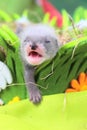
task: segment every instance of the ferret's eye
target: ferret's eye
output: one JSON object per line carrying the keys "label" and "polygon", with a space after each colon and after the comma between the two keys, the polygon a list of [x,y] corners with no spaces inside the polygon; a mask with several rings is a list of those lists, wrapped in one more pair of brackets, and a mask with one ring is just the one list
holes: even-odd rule
{"label": "ferret's eye", "polygon": [[46,40],[45,43],[50,43],[50,40]]}
{"label": "ferret's eye", "polygon": [[29,36],[28,38],[27,36],[24,40],[24,42],[30,42]]}
{"label": "ferret's eye", "polygon": [[26,38],[24,41],[25,42],[27,42]]}
{"label": "ferret's eye", "polygon": [[29,39],[25,39],[24,41],[24,45],[29,44],[31,41]]}
{"label": "ferret's eye", "polygon": [[25,39],[24,42],[29,42],[29,40],[27,39]]}

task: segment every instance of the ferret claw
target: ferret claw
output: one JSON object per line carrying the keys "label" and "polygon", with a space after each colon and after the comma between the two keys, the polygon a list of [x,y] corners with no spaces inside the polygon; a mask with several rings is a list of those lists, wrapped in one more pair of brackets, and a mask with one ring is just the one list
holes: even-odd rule
{"label": "ferret claw", "polygon": [[35,91],[30,92],[30,101],[31,101],[36,104],[39,103],[40,103],[40,102],[42,98],[42,97],[39,90]]}

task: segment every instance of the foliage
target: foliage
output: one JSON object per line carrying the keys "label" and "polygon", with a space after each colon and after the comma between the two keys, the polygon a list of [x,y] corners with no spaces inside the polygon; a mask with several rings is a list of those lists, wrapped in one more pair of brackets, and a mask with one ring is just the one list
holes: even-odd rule
{"label": "foliage", "polygon": [[[70,41],[70,42],[63,46],[59,49],[58,53],[54,59],[45,63],[44,63],[37,68],[36,70],[35,79],[36,77],[36,82],[42,91],[43,95],[46,95],[58,93],[63,93],[69,86],[69,81],[70,83],[71,79],[76,78],[79,74],[81,71],[87,72],[87,49],[87,37],[84,35],[80,37],[78,37],[74,35],[74,40]],[[0,13],[3,15],[0,15],[0,21],[2,21],[0,31],[0,51],[1,55],[0,56],[0,60],[4,61],[12,72],[13,80],[13,84],[3,91],[1,91],[0,96],[5,102],[6,103],[14,97],[17,96],[23,99],[27,97],[26,90],[26,88],[24,84],[23,73],[23,69],[22,64],[20,59],[19,50],[19,40],[15,33],[14,34],[14,30],[10,24],[11,23],[15,24],[14,23],[15,20],[21,17],[20,15],[16,14],[10,15],[2,11],[0,11]],[[66,19],[63,28],[64,29],[70,25],[70,22],[68,18],[69,18],[67,13],[63,10],[63,17]],[[75,15],[78,11],[79,9],[76,10],[73,16],[77,23],[77,19]],[[25,15],[26,17],[28,16],[28,12],[26,11],[25,11],[22,16]],[[44,20],[44,17],[47,18],[44,15],[42,22],[43,21],[47,20],[49,24],[49,20],[47,19]],[[50,24],[53,26],[54,26],[55,20]],[[81,19],[80,15],[79,17],[79,21]],[[84,14],[84,18],[86,19],[86,17]]]}
{"label": "foliage", "polygon": [[[26,97],[25,92],[25,88],[23,76],[23,70],[22,65],[18,51],[20,50],[18,50],[19,48],[19,40],[17,36],[15,34],[11,29],[6,26],[8,25],[2,25],[2,27],[0,29],[0,45],[3,49],[4,47],[5,54],[6,52],[4,59],[4,61],[7,65],[11,71],[13,78],[13,85],[9,86],[6,90],[1,91],[0,96],[5,102],[7,102],[12,99],[15,95],[17,95],[22,99]],[[16,85],[19,83],[21,83],[21,85]]]}
{"label": "foliage", "polygon": [[[74,22],[74,23],[78,23],[80,20],[85,19],[83,20],[87,19],[87,9],[86,9],[83,7],[80,7],[76,8],[76,9],[73,13],[72,18]],[[65,10],[63,8],[62,12],[63,20],[63,29],[67,28],[67,27],[72,25],[72,24],[69,17],[69,13]]]}
{"label": "foliage", "polygon": [[[49,64],[42,68],[42,66],[41,65],[41,70],[39,66],[39,71],[37,72],[36,79],[38,84],[44,87],[45,88],[41,88],[41,89],[43,92],[43,94],[49,94],[60,93],[65,92],[66,88],[69,86],[69,82],[72,81],[70,80],[78,76],[80,72],[85,71],[86,73],[87,69],[87,48],[86,50],[87,46],[87,38],[85,37],[86,38],[81,38],[71,42],[62,47],[59,51],[57,55]],[[78,44],[77,48],[75,50],[74,52],[75,45],[76,45]]]}

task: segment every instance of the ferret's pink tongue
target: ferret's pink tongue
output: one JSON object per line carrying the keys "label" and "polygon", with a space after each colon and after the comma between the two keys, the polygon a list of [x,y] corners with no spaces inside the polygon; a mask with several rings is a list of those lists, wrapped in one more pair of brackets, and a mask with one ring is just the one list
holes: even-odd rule
{"label": "ferret's pink tongue", "polygon": [[29,54],[30,57],[34,58],[38,57],[42,57],[40,54],[34,51],[31,51]]}
{"label": "ferret's pink tongue", "polygon": [[40,64],[42,57],[38,52],[32,51],[29,53],[29,61],[32,65],[36,65]]}

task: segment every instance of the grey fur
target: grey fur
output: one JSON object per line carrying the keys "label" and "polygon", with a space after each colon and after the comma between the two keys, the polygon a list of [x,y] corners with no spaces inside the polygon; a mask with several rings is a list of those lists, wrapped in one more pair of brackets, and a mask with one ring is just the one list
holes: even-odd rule
{"label": "grey fur", "polygon": [[[54,29],[48,25],[40,24],[34,24],[36,25],[31,25],[27,27],[26,26],[20,34],[18,34],[20,38],[21,43],[20,46],[20,51],[24,66],[25,78],[25,80],[27,88],[30,98],[30,99],[33,103],[37,103],[41,101],[42,97],[41,96],[40,90],[36,87],[34,77],[34,73],[35,69],[34,68],[35,66],[40,64],[47,60],[52,59],[56,54],[58,50],[60,45],[59,46],[58,38],[56,34]],[[36,64],[35,65],[31,63],[27,60],[26,51],[25,49],[24,49],[26,45],[32,45],[34,50],[35,49],[38,48],[40,45],[40,47],[43,51],[43,57],[40,63]]]}

